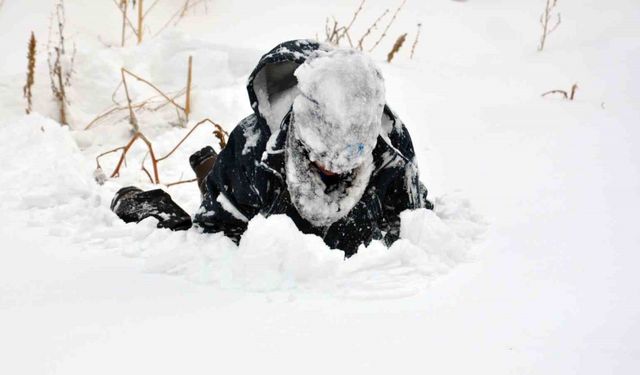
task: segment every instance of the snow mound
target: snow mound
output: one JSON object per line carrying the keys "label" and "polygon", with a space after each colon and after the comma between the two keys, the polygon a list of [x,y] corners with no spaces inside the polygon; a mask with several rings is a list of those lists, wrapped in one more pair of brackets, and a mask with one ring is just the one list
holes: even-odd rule
{"label": "snow mound", "polygon": [[[54,122],[38,115],[23,116],[19,121],[0,125],[0,137],[13,140],[0,150],[0,161],[9,169],[0,176],[0,183],[6,186],[7,197],[1,201],[3,213],[27,221],[32,230],[44,230],[46,235],[64,238],[70,247],[92,251],[110,251],[142,260],[146,272],[180,275],[197,283],[210,284],[221,288],[251,291],[309,291],[350,298],[395,298],[413,294],[425,288],[431,280],[467,260],[470,249],[485,229],[482,219],[475,214],[467,202],[456,196],[444,197],[436,201],[437,211],[419,210],[402,213],[401,239],[388,249],[382,243],[375,241],[368,247],[361,246],[357,254],[345,261],[343,251],[329,249],[319,237],[300,233],[287,216],[256,217],[249,221],[248,229],[238,246],[221,234],[206,234],[195,228],[180,232],[157,229],[155,219],[150,218],[138,224],[124,224],[107,208],[113,195],[121,186],[117,180],[109,180],[101,186],[96,183],[93,176],[94,162],[80,152],[70,131]],[[198,201],[198,194],[192,194],[191,199]]]}

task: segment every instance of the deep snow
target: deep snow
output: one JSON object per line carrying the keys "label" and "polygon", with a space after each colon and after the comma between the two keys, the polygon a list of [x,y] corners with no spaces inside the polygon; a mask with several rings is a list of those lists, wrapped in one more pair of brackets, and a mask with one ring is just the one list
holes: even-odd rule
{"label": "deep snow", "polygon": [[[564,21],[541,54],[535,51],[542,1],[410,1],[390,33],[400,34],[420,20],[424,26],[415,61],[402,54],[389,66],[382,60],[391,40],[374,54],[385,76],[388,103],[398,112],[413,136],[422,177],[439,207],[436,213],[414,212],[403,217],[403,239],[390,252],[375,244],[348,262],[342,262],[317,239],[297,233],[286,218],[255,219],[239,248],[220,235],[155,230],[153,222],[124,225],[107,209],[110,198],[119,186],[134,183],[149,187],[138,167],[145,150],[135,149],[122,176],[99,187],[93,180],[95,154],[124,143],[129,135],[125,114],[107,119],[86,132],[78,130],[107,108],[122,65],[172,92],[184,86],[187,55],[195,56],[194,119],[210,117],[229,128],[250,111],[243,82],[260,55],[282,40],[313,36],[329,13],[348,20],[356,4],[335,1],[282,3],[217,1],[185,22],[138,47],[105,48],[103,42],[117,44],[118,17],[111,4],[67,0],[69,29],[77,48],[75,79],[71,95],[72,132],[45,118],[56,114],[49,99],[43,50],[50,7],[35,1],[7,2],[0,9],[0,38],[5,56],[0,65],[1,202],[0,233],[0,373],[207,373],[218,371],[457,373],[636,373],[640,367],[640,306],[637,270],[640,235],[635,226],[640,184],[638,143],[640,35],[637,26],[640,7],[632,0],[559,2]],[[40,39],[35,115],[23,117],[24,45],[32,28]],[[139,120],[160,151],[168,151],[187,130],[173,126],[175,111],[142,113]],[[163,183],[190,177],[186,157],[212,137],[203,130],[160,167]],[[191,213],[199,204],[195,185],[179,185],[168,190]],[[567,89],[576,81],[580,87],[574,103],[539,95],[554,88]],[[490,221],[489,232],[469,260],[469,246],[484,229],[472,206]],[[370,19],[392,4],[376,1],[362,14]],[[133,94],[141,99],[153,93],[137,85]],[[166,3],[158,15],[171,13],[175,5]]]}

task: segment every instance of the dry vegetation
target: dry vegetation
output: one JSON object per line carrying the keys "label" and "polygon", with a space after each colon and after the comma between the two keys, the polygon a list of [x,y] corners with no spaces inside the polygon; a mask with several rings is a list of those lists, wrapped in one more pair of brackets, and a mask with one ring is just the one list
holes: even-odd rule
{"label": "dry vegetation", "polygon": [[[161,184],[158,164],[172,155],[197,128],[204,124],[211,124],[214,128],[213,135],[217,138],[221,149],[225,147],[228,134],[221,125],[209,119],[202,120],[195,124],[191,129],[175,147],[164,156],[157,157],[154,151],[153,144],[144,134],[140,127],[136,112],[142,110],[156,111],[169,104],[173,106],[178,116],[178,123],[186,127],[191,109],[192,65],[193,59],[190,55],[188,60],[186,89],[171,95],[167,94],[151,82],[125,68],[121,68],[121,81],[112,96],[114,99],[121,86],[125,90],[126,106],[115,101],[116,105],[97,117],[84,128],[89,129],[100,121],[115,113],[122,111],[128,111],[129,122],[133,129],[133,134],[129,141],[124,145],[105,152],[96,157],[97,170],[95,175],[98,182],[103,182],[106,177],[100,164],[100,158],[109,154],[121,151],[121,155],[114,170],[110,175],[111,178],[118,177],[122,167],[126,165],[126,155],[134,144],[138,141],[143,141],[148,151],[141,163],[141,169],[147,176],[151,183]],[[151,88],[156,92],[157,96],[145,99],[135,104],[130,95],[128,77],[132,78],[141,83]],[[196,181],[191,179],[165,184],[169,186]],[[186,97],[184,106],[177,102],[177,98],[185,94]],[[148,156],[150,160],[152,173],[144,166]]]}
{"label": "dry vegetation", "polygon": [[395,55],[400,49],[404,43],[406,39],[408,33],[404,33],[397,39],[388,55],[387,56],[387,62],[390,63]]}
{"label": "dry vegetation", "polygon": [[549,95],[557,94],[562,95],[565,100],[569,100],[573,102],[578,86],[576,82],[575,84],[573,84],[569,92],[568,92],[564,90],[553,90],[546,92],[540,96],[545,97]]}
{"label": "dry vegetation", "polygon": [[[166,154],[161,157],[156,157],[152,142],[140,131],[135,131],[130,140],[124,145],[102,153],[96,157],[96,176],[102,176],[104,175],[100,160],[103,156],[120,151],[122,151],[117,164],[110,176],[111,178],[118,177],[122,166],[126,164],[126,156],[128,152],[135,143],[140,140],[146,145],[152,166],[153,176],[145,166],[146,155],[141,164],[141,170],[145,172],[151,183],[159,184],[161,183],[158,166],[161,161],[165,160],[171,156],[197,128],[204,124],[211,124],[214,128],[213,135],[217,138],[221,149],[226,146],[226,140],[228,133],[218,124],[207,118],[195,124],[191,130]],[[176,185],[181,183],[192,182],[196,179],[191,180],[181,181],[165,184],[168,186]],[[99,183],[104,181],[103,177],[95,178]]]}
{"label": "dry vegetation", "polygon": [[27,57],[28,61],[27,66],[27,77],[25,85],[23,87],[23,96],[27,101],[26,114],[30,114],[32,110],[32,90],[35,79],[36,50],[36,41],[35,36],[32,31],[31,34],[28,45],[28,50]]}
{"label": "dry vegetation", "polygon": [[51,90],[54,97],[58,103],[59,111],[59,122],[63,125],[68,125],[67,111],[66,107],[69,102],[65,89],[71,85],[71,78],[73,71],[73,65],[75,53],[75,45],[73,51],[70,55],[66,47],[64,30],[65,26],[65,15],[64,0],[59,0],[55,6],[55,28],[50,27],[48,44],[47,48],[48,52],[48,64]]}
{"label": "dry vegetation", "polygon": [[554,18],[557,20],[553,24],[552,20],[554,17],[554,10],[557,5],[558,0],[546,0],[545,10],[541,15],[539,21],[541,25],[542,29],[542,33],[538,49],[540,52],[544,49],[547,37],[555,31],[561,22],[561,15],[559,12],[555,13],[556,17]]}
{"label": "dry vegetation", "polygon": [[411,50],[410,59],[413,59],[415,52],[416,47],[418,44],[421,31],[422,24],[418,22],[417,26],[417,30],[416,34]]}
{"label": "dry vegetation", "polygon": [[[141,43],[149,31],[146,20],[152,11],[161,0],[156,0],[150,3],[143,0],[111,0],[120,12],[122,17],[121,26],[121,46],[125,46],[128,37],[135,36],[137,44]],[[201,5],[206,13],[208,10],[208,4],[210,0],[185,0],[171,16],[152,36],[156,36],[168,27],[177,25],[190,11],[194,10],[197,6]],[[136,19],[135,26],[130,17],[130,12],[133,13]],[[126,33],[128,29],[131,33]]]}
{"label": "dry vegetation", "polygon": [[[373,22],[357,40],[352,35],[352,28],[358,19],[366,5],[366,0],[362,0],[347,24],[341,25],[339,21],[332,17],[331,20],[327,17],[325,25],[325,41],[339,47],[346,42],[350,47],[363,51],[373,52],[381,43],[385,38],[389,30],[396,20],[397,16],[406,4],[406,0],[403,0],[397,8],[391,14],[390,9],[385,9],[381,15],[376,18]],[[387,61],[390,62],[399,51],[403,44],[408,34],[404,32],[396,41],[387,55]],[[392,15],[387,22],[375,41],[369,48],[365,47],[365,40],[372,35],[378,30],[380,23],[390,14]],[[411,56],[412,58],[418,41],[421,25],[419,24],[414,43],[412,47]]]}

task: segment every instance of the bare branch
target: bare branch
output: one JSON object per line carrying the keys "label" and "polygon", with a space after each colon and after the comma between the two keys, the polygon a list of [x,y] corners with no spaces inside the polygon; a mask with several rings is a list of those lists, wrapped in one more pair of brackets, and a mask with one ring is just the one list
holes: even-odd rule
{"label": "bare branch", "polygon": [[169,187],[182,184],[196,182],[197,180],[197,178],[192,178],[194,179],[182,180],[175,182],[165,184],[165,186]]}
{"label": "bare branch", "polygon": [[557,29],[561,22],[561,17],[560,13],[555,14],[557,18],[554,25],[550,27],[550,22],[553,17],[553,11],[557,4],[557,0],[546,0],[545,9],[541,15],[540,21],[542,28],[542,33],[538,47],[538,51],[542,51],[544,48],[546,42],[546,38],[553,32]]}
{"label": "bare branch", "polygon": [[141,82],[145,83],[168,101],[172,103],[175,107],[179,109],[184,113],[185,109],[184,107],[180,105],[171,98],[168,96],[161,90],[156,86],[147,80],[133,73],[125,68],[121,68],[121,70],[123,74],[125,73],[131,76]]}
{"label": "bare branch", "polygon": [[375,29],[377,29],[377,24],[389,13],[389,9],[386,9],[374,22],[366,31],[360,39],[359,39],[357,48],[362,51],[363,49],[363,43],[365,38]]}
{"label": "bare branch", "polygon": [[407,0],[403,0],[399,7],[396,10],[393,15],[391,19],[383,31],[381,35],[374,45],[370,50],[369,48],[369,52],[372,52],[379,44],[384,38],[385,37],[387,32],[391,26],[394,22],[397,16],[400,11],[404,6]]}
{"label": "bare branch", "polygon": [[418,22],[416,36],[412,45],[410,56],[410,59],[413,59],[416,47],[419,41],[420,34],[421,32],[421,28],[422,24]]}
{"label": "bare branch", "polygon": [[562,90],[552,90],[542,94],[541,96],[544,97],[548,95],[555,94],[561,94],[566,99],[568,99],[568,95],[566,91]]}

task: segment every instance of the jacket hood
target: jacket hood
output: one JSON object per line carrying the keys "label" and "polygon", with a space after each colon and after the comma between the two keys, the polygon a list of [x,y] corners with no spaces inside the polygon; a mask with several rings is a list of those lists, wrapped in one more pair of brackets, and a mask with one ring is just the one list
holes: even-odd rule
{"label": "jacket hood", "polygon": [[279,44],[261,58],[248,79],[247,89],[251,106],[256,115],[266,121],[272,133],[279,128],[281,121],[289,110],[295,97],[298,93],[297,82],[294,72],[313,52],[320,50],[328,51],[333,48],[326,44],[311,40],[301,39],[283,42]]}

